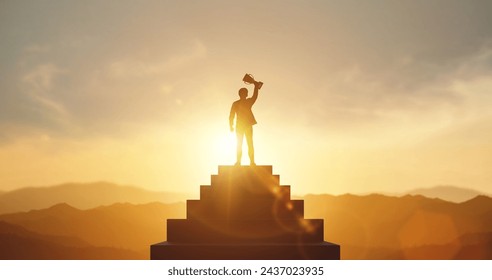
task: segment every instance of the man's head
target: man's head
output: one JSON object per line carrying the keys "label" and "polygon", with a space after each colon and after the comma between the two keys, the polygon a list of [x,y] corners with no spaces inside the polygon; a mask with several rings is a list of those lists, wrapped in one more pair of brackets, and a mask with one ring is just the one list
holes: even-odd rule
{"label": "man's head", "polygon": [[245,88],[241,88],[240,90],[239,88],[239,93],[238,93],[240,97],[241,100],[243,100],[247,98],[248,94],[248,90]]}

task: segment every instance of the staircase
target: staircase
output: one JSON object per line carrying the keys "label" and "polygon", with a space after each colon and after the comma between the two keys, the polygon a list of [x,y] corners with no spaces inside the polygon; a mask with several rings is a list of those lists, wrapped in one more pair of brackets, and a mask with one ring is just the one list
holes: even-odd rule
{"label": "staircase", "polygon": [[211,175],[211,185],[200,186],[200,200],[187,200],[187,219],[168,219],[167,224],[167,241],[151,245],[151,259],[312,259],[340,259],[340,246],[323,241],[323,219],[304,219],[304,200],[290,200],[290,186],[279,185],[279,175],[272,175],[272,166],[219,166],[218,175]]}

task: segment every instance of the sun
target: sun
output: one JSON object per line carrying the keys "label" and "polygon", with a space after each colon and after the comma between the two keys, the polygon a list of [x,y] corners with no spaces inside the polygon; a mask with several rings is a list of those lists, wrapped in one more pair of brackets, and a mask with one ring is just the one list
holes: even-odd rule
{"label": "sun", "polygon": [[225,132],[217,135],[217,136],[214,142],[215,143],[213,152],[217,157],[218,162],[222,164],[231,164],[235,161],[236,153],[236,134],[232,132]]}

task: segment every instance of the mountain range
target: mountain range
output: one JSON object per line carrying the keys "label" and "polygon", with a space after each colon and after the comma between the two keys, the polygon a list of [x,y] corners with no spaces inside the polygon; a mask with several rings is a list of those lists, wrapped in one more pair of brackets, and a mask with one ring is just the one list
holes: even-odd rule
{"label": "mountain range", "polygon": [[[309,195],[305,199],[305,216],[309,218],[323,218],[325,227],[325,240],[342,245],[342,259],[492,259],[492,198],[483,195],[462,203],[457,203],[417,196],[392,197],[381,195],[358,196],[354,195]],[[20,247],[26,245],[19,241],[28,238],[33,245],[33,238],[47,248],[45,243],[55,244],[60,251],[67,250],[72,253],[60,254],[50,257],[59,259],[90,258],[88,254],[74,257],[74,248],[84,247],[93,250],[113,250],[103,256],[111,256],[115,259],[125,259],[129,258],[148,259],[149,245],[166,239],[166,218],[184,218],[186,210],[184,202],[168,204],[155,202],[139,205],[121,203],[84,210],[78,209],[64,203],[44,209],[25,212],[0,215],[0,221],[20,228],[43,237],[26,236],[23,232],[14,232],[6,239],[5,235],[0,235],[0,244],[6,244],[6,240],[15,240]],[[46,256],[30,255],[26,258],[50,258]],[[10,252],[16,252],[15,246],[10,246]]]}
{"label": "mountain range", "polygon": [[448,201],[460,203],[471,199],[477,196],[482,195],[491,196],[483,192],[480,192],[472,189],[452,186],[435,186],[437,187],[425,188],[421,188],[410,191],[404,194],[417,195],[421,195],[430,198],[437,198]]}
{"label": "mountain range", "polygon": [[[44,209],[60,203],[66,203],[78,209],[88,209],[104,205],[110,205],[116,203],[122,203],[143,204],[153,202],[169,203],[180,202],[193,198],[191,195],[177,192],[162,192],[152,191],[142,188],[131,186],[123,186],[106,182],[96,182],[92,183],[68,183],[55,186],[43,187],[29,187],[7,192],[0,191],[0,214],[27,211],[34,209]],[[385,194],[389,196],[420,195],[431,198],[439,198],[439,199],[458,203],[466,201],[480,195],[487,195],[487,194],[470,189],[451,186],[436,186],[438,187],[416,189],[402,194]]]}
{"label": "mountain range", "polygon": [[74,237],[45,235],[33,232],[19,226],[0,221],[0,249],[0,259],[6,260],[29,259],[39,260],[40,259],[49,259],[53,260],[66,259],[139,259],[147,257],[143,254],[128,250],[106,247],[98,247],[92,246],[83,240]]}
{"label": "mountain range", "polygon": [[185,214],[184,203],[164,204],[155,202],[147,204],[137,205],[125,203],[120,203],[109,206],[102,206],[87,210],[81,210],[64,203],[55,205],[46,209],[0,215],[0,221],[21,226],[26,229],[40,234],[68,236],[83,240],[92,246],[121,248],[147,254],[149,244],[162,241],[166,236],[166,218],[183,218]]}
{"label": "mountain range", "polygon": [[461,187],[452,186],[448,185],[441,185],[443,186],[438,186],[423,188],[419,188],[401,192],[371,192],[357,193],[356,195],[380,194],[388,196],[400,197],[408,195],[419,195],[430,198],[436,198],[447,201],[452,202],[459,203],[464,202],[473,198],[477,196],[482,195],[492,197],[492,195],[488,193],[478,191],[473,189]]}
{"label": "mountain range", "polygon": [[[454,248],[457,250],[450,250],[445,259],[455,258],[462,243],[455,240],[461,240],[470,234],[487,234],[492,232],[492,198],[485,196],[478,196],[468,201],[461,203],[457,203],[417,196],[392,197],[381,195],[358,196],[352,195],[333,196],[329,195],[312,195],[305,197],[305,212],[307,217],[316,218],[323,218],[325,222],[325,239],[337,243],[342,244],[342,248],[359,247],[354,251],[342,249],[342,257],[350,259],[385,258],[396,258],[409,249],[434,245]],[[410,255],[412,259],[418,257],[414,255]],[[451,244],[460,244],[456,246]]]}
{"label": "mountain range", "polygon": [[29,187],[3,193],[0,193],[0,214],[5,213],[10,213],[47,208],[60,203],[66,203],[79,209],[88,209],[104,205],[110,205],[116,203],[124,203],[143,204],[153,202],[172,203],[186,200],[191,196],[183,193],[160,192],[152,191],[137,187],[129,186],[123,186],[111,183],[103,182],[96,182],[94,183],[69,183],[48,187]]}

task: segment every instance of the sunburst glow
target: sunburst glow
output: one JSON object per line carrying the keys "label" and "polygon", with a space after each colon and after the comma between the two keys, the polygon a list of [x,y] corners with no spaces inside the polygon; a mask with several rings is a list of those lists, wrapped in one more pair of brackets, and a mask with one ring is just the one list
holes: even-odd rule
{"label": "sunburst glow", "polygon": [[213,140],[213,148],[210,152],[210,157],[216,158],[216,163],[227,165],[235,163],[236,147],[236,135],[235,133],[224,131],[226,132],[218,133]]}

